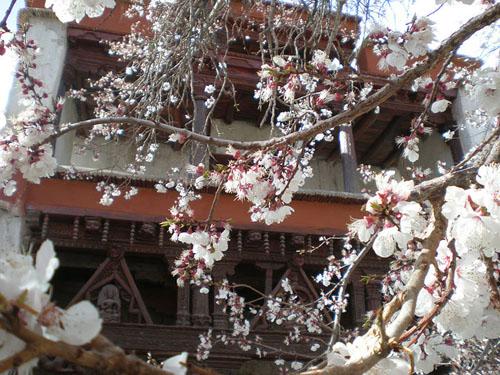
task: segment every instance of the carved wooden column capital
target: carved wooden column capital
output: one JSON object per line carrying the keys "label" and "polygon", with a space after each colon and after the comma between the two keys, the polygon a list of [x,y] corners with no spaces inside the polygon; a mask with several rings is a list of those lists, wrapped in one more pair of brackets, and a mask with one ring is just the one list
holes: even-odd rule
{"label": "carved wooden column capital", "polygon": [[187,326],[191,325],[190,302],[190,285],[185,285],[182,287],[177,287],[177,304],[176,321],[176,325],[181,326]]}
{"label": "carved wooden column capital", "polygon": [[201,291],[203,287],[194,285],[191,287],[192,293],[192,312],[191,319],[194,326],[207,326],[211,323],[211,318],[209,312],[209,293],[202,293]]}
{"label": "carved wooden column capital", "polygon": [[364,315],[367,311],[366,306],[366,291],[365,284],[361,280],[362,275],[359,271],[355,271],[352,276],[351,281],[353,295],[351,296],[352,300],[352,304],[354,311],[354,320],[356,324],[362,324],[364,320]]}

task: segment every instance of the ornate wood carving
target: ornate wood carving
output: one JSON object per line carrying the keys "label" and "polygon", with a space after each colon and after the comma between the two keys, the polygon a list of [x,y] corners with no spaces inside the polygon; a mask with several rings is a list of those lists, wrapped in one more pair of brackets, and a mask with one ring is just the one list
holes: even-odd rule
{"label": "ornate wood carving", "polygon": [[47,237],[49,222],[49,215],[47,214],[46,213],[43,217],[42,227],[41,232],[41,237],[42,239],[46,239]]}
{"label": "ornate wood carving", "polygon": [[[283,279],[288,279],[291,286],[295,294],[297,294],[301,301],[306,302],[311,302],[319,297],[318,293],[312,282],[303,269],[304,261],[303,257],[296,256],[283,274],[278,283],[271,292],[267,292],[268,286],[272,281],[272,269],[278,265],[272,265],[264,263],[256,263],[260,267],[266,269],[266,294],[274,298],[284,293],[282,283]],[[259,327],[267,327],[268,323],[265,319],[264,315],[259,315],[254,318],[251,324],[251,329],[255,329]],[[326,313],[324,316],[327,321],[332,320]]]}
{"label": "ornate wood carving", "polygon": [[[213,302],[214,310],[212,314],[213,324],[213,328],[224,329],[228,329],[228,322],[227,315],[224,310],[221,304],[216,303],[219,301],[216,298],[217,294],[217,290],[215,288],[213,292],[214,304]],[[215,282],[219,282],[223,280],[228,275],[234,274],[234,270],[235,264],[227,263],[218,263],[214,268],[212,272],[212,277]]]}
{"label": "ornate wood carving", "polygon": [[135,236],[136,225],[135,222],[132,222],[130,228],[130,237],[129,241],[131,245],[134,244]]}
{"label": "ornate wood carving", "polygon": [[163,247],[164,241],[164,227],[160,227],[159,231],[158,244],[161,247]]}
{"label": "ornate wood carving", "polygon": [[286,237],[285,233],[280,233],[280,253],[281,255],[285,255],[286,251]]}
{"label": "ornate wood carving", "polygon": [[241,253],[243,248],[243,235],[241,230],[238,230],[237,235],[237,249],[239,253]]}
{"label": "ornate wood carving", "polygon": [[191,324],[190,303],[190,289],[189,285],[185,285],[182,287],[177,287],[177,306],[176,321],[176,325],[183,326],[187,326]]}
{"label": "ornate wood carving", "polygon": [[305,237],[302,235],[293,234],[291,240],[291,244],[294,246],[304,246],[305,242]]}
{"label": "ornate wood carving", "polygon": [[92,233],[94,232],[98,232],[99,231],[101,227],[101,223],[102,219],[99,217],[85,217],[84,222],[85,220],[85,230]]}
{"label": "ornate wood carving", "polygon": [[191,287],[192,291],[192,309],[193,307],[191,319],[194,326],[208,326],[211,321],[209,310],[209,293],[200,293],[201,287],[195,285]]}
{"label": "ornate wood carving", "polygon": [[[141,323],[152,324],[152,320],[149,314],[125,260],[123,248],[111,247],[107,257],[99,266],[95,272],[72,300],[69,305],[71,305],[83,299],[87,299],[95,302],[96,301],[105,319],[111,318],[115,319],[120,316],[119,321],[124,311],[129,318],[134,317],[137,323]],[[127,310],[118,312],[116,308],[123,305],[127,305]]]}
{"label": "ornate wood carving", "polygon": [[110,223],[108,219],[107,218],[104,222],[104,224],[102,232],[102,239],[101,237],[102,242],[106,242],[108,241],[108,237],[109,231]]}
{"label": "ornate wood carving", "polygon": [[77,240],[79,236],[79,229],[80,219],[78,216],[74,218],[73,225],[72,239],[75,240]]}
{"label": "ornate wood carving", "polygon": [[269,235],[269,233],[268,232],[264,232],[263,237],[263,244],[264,250],[266,254],[269,254],[270,250]]}
{"label": "ornate wood carving", "polygon": [[100,291],[97,298],[97,306],[99,310],[104,322],[107,323],[111,322],[113,323],[117,323],[121,322],[121,303],[120,292],[117,286],[111,283],[102,287]]}
{"label": "ornate wood carving", "polygon": [[247,235],[247,239],[249,242],[253,242],[260,241],[262,238],[262,233],[258,231],[249,231]]}

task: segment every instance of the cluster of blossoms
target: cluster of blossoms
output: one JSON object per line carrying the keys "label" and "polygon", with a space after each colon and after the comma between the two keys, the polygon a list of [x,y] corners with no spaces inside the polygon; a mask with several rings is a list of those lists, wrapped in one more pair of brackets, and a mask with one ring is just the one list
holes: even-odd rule
{"label": "cluster of blossoms", "polygon": [[[31,256],[12,252],[0,256],[0,311],[5,314],[18,309],[17,315],[20,317],[20,321],[30,330],[40,332],[48,339],[56,341],[61,341],[74,345],[83,345],[89,342],[100,332],[102,323],[97,310],[89,301],[82,301],[65,310],[57,307],[51,303],[49,293],[50,281],[59,263],[54,251],[52,242],[46,240],[41,246],[36,255],[35,265]],[[26,343],[10,333],[0,329],[0,360],[6,359],[26,348]],[[17,371],[27,371],[37,365],[37,358],[23,364]]]}
{"label": "cluster of blossoms", "polygon": [[[416,343],[412,344],[409,348],[413,354],[414,370],[420,374],[426,374],[431,372],[435,369],[435,365],[443,362],[444,359],[454,358],[458,355],[452,340],[435,333],[429,333],[426,335],[421,335]],[[354,362],[372,348],[377,345],[375,337],[371,342],[361,337],[357,337],[351,342],[345,343],[339,342],[334,345],[331,352],[327,354],[328,364],[338,366],[346,363],[347,361]],[[379,374],[404,375],[409,374],[410,366],[408,359],[401,356],[401,354],[391,353],[388,357],[381,360],[373,367],[365,373],[375,375]]]}
{"label": "cluster of blossoms", "polygon": [[455,187],[447,187],[442,213],[448,220],[448,237],[456,239],[456,247],[458,255],[462,257],[470,253],[477,259],[480,252],[487,257],[495,256],[496,251],[500,251],[500,239],[499,235],[500,221],[500,168],[498,164],[480,167],[476,179],[482,187],[466,189]]}
{"label": "cluster of blossoms", "polygon": [[442,363],[448,359],[455,359],[458,354],[454,340],[448,336],[439,334],[435,332],[426,332],[419,336],[417,341],[408,348],[413,352],[415,363],[415,368],[417,372],[427,374],[432,372],[438,364]]}
{"label": "cluster of blossoms", "polygon": [[456,187],[448,187],[443,208],[443,214],[448,220],[447,236],[454,240],[453,251],[444,240],[438,249],[436,259],[439,269],[432,269],[425,281],[425,287],[419,295],[417,315],[422,316],[428,313],[444,292],[439,277],[448,270],[453,261],[456,265],[453,275],[454,291],[449,300],[434,320],[439,331],[451,331],[454,336],[463,339],[474,337],[479,338],[495,338],[500,336],[499,325],[500,315],[497,309],[491,307],[488,281],[489,273],[485,262],[492,262],[493,268],[497,267],[497,251],[499,251],[500,207],[498,199],[500,191],[500,169],[498,165],[480,167],[476,180],[483,187],[464,190]]}
{"label": "cluster of blossoms", "polygon": [[[281,280],[281,291],[275,296],[264,297],[266,302],[261,306],[251,302],[247,303],[236,291],[236,287],[245,287],[245,285],[231,285],[226,279],[219,285],[215,297],[216,303],[222,306],[223,311],[227,314],[230,325],[231,333],[224,332],[216,335],[214,340],[212,329],[205,335],[200,336],[200,343],[198,347],[198,360],[206,359],[213,346],[218,342],[226,345],[237,345],[242,351],[248,351],[255,347],[256,353],[259,358],[266,357],[272,348],[269,344],[265,344],[260,336],[256,335],[249,336],[252,324],[261,319],[269,324],[276,325],[289,331],[283,342],[287,347],[293,343],[305,343],[311,345],[311,351],[315,352],[322,346],[309,336],[322,334],[322,325],[325,319],[319,307],[315,308],[313,303],[304,306],[302,300],[294,291],[289,279],[285,278]],[[293,361],[288,365],[293,369],[298,370],[304,365],[298,361]],[[279,366],[284,366],[285,362],[279,359],[275,363]],[[279,348],[273,348],[273,354],[283,351]],[[248,318],[248,314],[253,315],[252,321]]]}
{"label": "cluster of blossoms", "polygon": [[328,265],[323,269],[322,273],[316,275],[315,280],[316,282],[321,283],[324,287],[328,287],[332,284],[341,279],[341,272],[342,266],[341,261],[333,255],[328,258]]}
{"label": "cluster of blossoms", "polygon": [[[168,226],[172,242],[179,242],[190,246],[188,249],[182,251],[179,257],[175,262],[175,268],[172,273],[177,279],[178,286],[183,286],[185,282],[189,282],[199,285],[209,282],[210,280],[209,272],[212,268],[215,262],[221,260],[228,246],[230,231],[230,227],[228,223],[222,223],[218,226],[213,223],[199,223],[194,220],[193,216],[194,212],[190,205],[192,201],[200,199],[200,196],[180,183],[178,183],[175,188],[179,192],[179,196],[170,210],[171,218],[163,223],[162,225]],[[218,228],[222,227],[224,228],[221,232]],[[208,292],[207,288],[201,289]]]}
{"label": "cluster of blossoms", "polygon": [[[482,68],[474,71],[464,86],[468,94],[468,98],[473,102],[476,109],[474,113],[467,114],[469,124],[478,123],[483,124],[500,114],[500,73],[498,69],[486,68]],[[434,82],[432,78],[428,76],[417,78],[412,85],[412,91],[422,90],[427,91],[423,104],[429,106],[431,113],[438,113],[445,112],[451,104],[451,101],[446,98],[447,93],[457,87],[457,79],[463,78],[466,68],[455,67],[453,63],[451,63],[446,73],[441,76],[438,82]],[[408,136],[400,137],[396,138],[396,143],[405,148],[402,155],[412,163],[416,162],[419,158],[419,144],[422,137],[432,132],[432,128],[425,126],[420,116],[412,121],[410,132]],[[442,134],[446,141],[454,137],[455,131],[450,130]],[[436,85],[436,98],[431,98],[431,92],[434,91],[434,85]]]}
{"label": "cluster of blossoms", "polygon": [[370,198],[366,204],[367,215],[362,219],[356,220],[349,226],[351,233],[356,234],[360,241],[367,242],[377,231],[377,236],[373,244],[373,248],[376,254],[385,258],[391,256],[398,248],[403,251],[406,250],[409,242],[423,232],[427,226],[427,222],[425,212],[423,208],[419,203],[408,201],[409,196],[414,186],[414,181],[396,181],[393,177],[393,173],[389,172],[385,172],[376,176],[375,180],[378,191]]}
{"label": "cluster of blossoms", "polygon": [[[18,101],[22,109],[17,116],[5,120],[8,126],[3,126],[1,133],[0,146],[0,187],[8,197],[16,191],[15,173],[19,171],[25,180],[35,183],[39,183],[41,178],[53,176],[56,168],[56,160],[52,157],[53,150],[50,144],[41,144],[53,131],[54,111],[47,107],[48,95],[41,90],[43,83],[32,75],[33,70],[37,67],[36,61],[37,47],[33,40],[26,40],[22,31],[15,34],[8,33],[1,31],[0,36],[1,40],[8,40],[4,47],[9,48],[23,58],[16,75],[21,88],[22,98]],[[55,110],[62,110],[62,103],[57,103]]]}
{"label": "cluster of blossoms", "polygon": [[200,335],[200,342],[197,349],[197,356],[198,360],[202,360],[207,359],[212,348],[216,342],[220,342],[225,345],[238,345],[242,351],[247,351],[251,349],[251,344],[248,336],[250,332],[250,321],[245,318],[245,310],[246,306],[245,299],[236,293],[227,280],[223,280],[222,284],[218,286],[215,296],[216,304],[221,306],[223,311],[227,314],[228,320],[231,325],[232,331],[229,336],[224,332],[215,336],[215,341],[212,336],[214,332],[210,328],[205,335]]}
{"label": "cluster of blossoms", "polygon": [[[500,175],[498,165],[479,169],[477,182],[483,187],[467,189],[448,187],[443,213],[449,221],[447,237],[454,239],[454,251],[444,241],[437,252],[436,265],[428,275],[417,302],[417,316],[425,316],[437,305],[445,292],[444,276],[453,268],[454,293],[434,319],[438,333],[450,332],[457,338],[500,336],[498,311],[491,307],[488,289],[488,270],[482,258],[487,258],[497,268]],[[14,307],[19,309],[23,323],[51,339],[81,346],[88,342],[100,332],[101,321],[95,308],[88,302],[81,302],[65,311],[50,304],[48,296],[49,281],[58,265],[50,242],[45,242],[38,252],[34,267],[31,257],[11,253],[0,260],[0,285],[1,307],[6,314]],[[335,76],[342,66],[323,51],[316,50],[309,61],[303,63],[291,57],[274,56],[271,65],[263,65],[261,73],[261,81],[255,95],[262,103],[273,102],[278,95],[290,108],[276,117],[277,125],[285,134],[312,127],[318,120],[333,116],[332,108],[345,109],[368,96],[372,89],[371,85],[346,94],[346,84]],[[222,186],[225,191],[251,203],[251,219],[269,224],[282,222],[293,210],[289,205],[293,196],[312,174],[308,163],[313,154],[301,145],[294,148],[289,146],[243,155],[236,151],[229,151],[234,158],[224,170],[207,172],[203,166],[193,167],[197,177],[194,186],[198,189],[209,184]],[[113,52],[130,61],[135,57],[148,57],[140,63],[131,62],[123,76],[107,75],[95,86],[103,92],[96,97],[98,116],[133,114],[147,118],[158,118],[165,106],[181,103],[183,95],[163,77],[170,77],[171,49],[185,38],[200,47],[206,44],[200,36],[202,28],[192,27],[184,36],[168,34],[169,40],[155,39],[157,59],[146,53],[144,36],[132,36],[130,44],[117,42]],[[17,75],[23,91],[25,108],[11,123],[3,135],[1,144],[2,188],[8,196],[16,188],[12,176],[18,169],[26,180],[36,183],[54,173],[56,165],[51,145],[38,145],[53,133],[54,114],[44,103],[47,95],[37,91],[43,84],[28,73],[35,68],[35,44],[15,36],[9,42],[0,44],[0,54],[5,45],[22,52],[25,61]],[[403,251],[418,247],[413,243],[427,228],[427,215],[423,205],[407,200],[414,186],[412,181],[395,181],[389,172],[376,176],[377,192],[366,204],[367,216],[351,224],[350,229],[364,243],[376,234],[372,249],[381,257],[390,257],[399,249]],[[173,275],[177,276],[179,285],[189,282],[203,286],[199,291],[208,292],[205,283],[212,282],[208,273],[228,248],[230,227],[223,223],[195,223],[191,202],[200,196],[181,185],[170,181],[155,185],[159,192],[175,186],[179,195],[168,222],[172,240],[189,246],[176,261]],[[279,296],[266,298],[260,314],[252,307],[249,312],[277,325],[294,325],[285,339],[286,345],[304,340],[299,324],[312,334],[321,334],[325,307],[333,311],[345,310],[347,299],[337,300],[326,293],[306,306],[294,292],[288,280],[284,279],[281,286],[285,293]],[[426,54],[433,39],[432,22],[424,18],[413,22],[404,34],[380,27],[369,36],[378,43],[375,50],[381,57],[378,67],[402,70],[412,62]],[[222,334],[216,338],[226,344],[235,344],[245,351],[259,344],[259,338],[249,339],[251,322],[245,318],[246,301],[224,282],[216,295],[217,303],[223,303],[233,329],[230,337]],[[417,370],[427,373],[444,357],[454,357],[447,338],[429,332],[421,333],[410,348],[415,356]],[[98,16],[115,4],[115,0],[46,0],[46,6],[51,7],[63,22]],[[481,98],[480,107],[490,115],[498,115],[499,73],[493,70],[485,70],[474,78],[472,92]],[[355,361],[378,346],[379,337],[356,339],[351,343],[337,343],[327,355],[328,365],[341,365]],[[356,259],[356,252],[350,252],[340,261],[332,257],[327,268],[318,278],[326,288],[342,277],[341,269]],[[392,356],[382,360],[366,373],[408,373],[408,362],[400,357]],[[406,157],[412,162],[417,161],[419,137],[429,131],[420,122],[412,125],[412,135],[403,139]],[[0,360],[23,350],[25,343],[0,329]],[[135,163],[152,163],[159,146],[154,142],[138,146]],[[129,82],[154,60],[151,81],[161,85],[136,87]],[[125,134],[120,126],[99,125],[94,128],[90,137],[101,136],[107,139]],[[96,189],[103,192],[102,204],[109,205],[121,192],[117,185],[100,183]],[[211,330],[200,338],[199,359],[206,359],[213,344]],[[450,103],[442,94],[430,107],[433,113],[444,112]],[[214,108],[216,87],[209,84],[204,91],[211,97],[204,103],[207,108]],[[403,287],[411,268],[404,264],[395,280]],[[333,139],[331,130],[317,136],[313,142]],[[452,81],[441,81],[440,94],[453,87]],[[186,140],[183,134],[174,134],[169,140],[182,143]],[[160,36],[161,22],[152,22],[152,30]],[[186,66],[192,67],[193,55],[178,54],[186,57]],[[293,360],[291,368],[298,371],[303,364]],[[129,198],[138,192],[132,189],[124,195]],[[152,1],[154,6],[175,1]],[[142,133],[135,143],[140,144],[145,137]],[[316,351],[319,345],[314,343],[310,350]],[[267,354],[257,349],[258,356]]]}
{"label": "cluster of blossoms", "polygon": [[294,61],[291,57],[273,56],[273,65],[266,64],[262,65],[260,73],[261,82],[258,85],[254,96],[262,102],[268,102],[278,91],[286,103],[293,104],[298,96],[304,92],[309,94],[315,92],[318,85],[322,79],[332,74],[334,75],[342,66],[337,59],[331,60],[324,51],[316,50],[313,54],[311,60],[302,67],[298,61]]}
{"label": "cluster of blossoms", "polygon": [[475,102],[475,106],[485,112],[489,116],[494,117],[500,115],[500,72],[498,66],[496,69],[490,68],[477,69],[472,75],[469,83],[464,86],[469,93],[469,97]]}
{"label": "cluster of blossoms", "polygon": [[115,8],[115,0],[67,0],[63,1],[59,0],[45,0],[45,8],[52,8],[59,20],[65,23],[74,21],[79,22],[86,16],[94,18],[101,16],[106,8]]}
{"label": "cluster of blossoms", "polygon": [[[227,223],[221,233],[214,224],[207,229],[201,229],[191,230],[191,228],[186,232],[182,232],[176,236],[178,242],[190,245],[189,249],[183,251],[180,256],[175,262],[175,268],[171,275],[177,276],[177,282],[179,286],[183,286],[185,282],[190,281],[193,283],[202,283],[208,279],[207,271],[211,270],[215,262],[221,260],[228,247],[230,227]],[[205,287],[204,291],[209,291]]]}
{"label": "cluster of blossoms", "polygon": [[374,51],[380,58],[378,64],[379,68],[384,70],[393,67],[401,71],[407,66],[409,60],[421,57],[426,55],[429,49],[429,45],[434,39],[433,22],[424,17],[414,21],[404,33],[398,31],[394,31],[380,25],[375,25],[372,30],[369,36],[370,40],[376,43],[374,47]]}
{"label": "cluster of blossoms", "polygon": [[263,221],[268,225],[281,222],[294,210],[288,205],[291,201],[293,195],[305,183],[305,179],[312,176],[312,170],[307,164],[307,160],[300,161],[301,150],[286,145],[271,152],[258,151],[246,157],[241,157],[240,151],[230,151],[234,159],[228,164],[228,172],[224,188],[226,192],[235,194],[239,200],[247,200],[253,205],[250,209],[252,221]]}
{"label": "cluster of blossoms", "polygon": [[[427,92],[423,102],[424,105],[428,105],[433,98],[431,96],[435,84],[437,84],[437,93],[436,97],[430,106],[430,111],[434,113],[445,112],[451,103],[450,101],[446,99],[446,93],[456,87],[456,80],[453,79],[451,74],[446,73],[440,78],[439,82],[435,83],[430,77],[422,77],[414,81],[412,86],[412,90],[416,91],[421,89]],[[419,158],[419,145],[421,138],[428,134],[432,133],[432,128],[428,126],[425,126],[425,121],[422,121],[421,117],[419,116],[412,121],[409,135],[402,137],[397,137],[396,142],[398,145],[404,147],[403,156],[412,163],[415,163]]]}
{"label": "cluster of blossoms", "polygon": [[[266,64],[262,65],[259,75],[261,79],[257,86],[254,97],[262,103],[274,103],[277,96],[289,106],[289,110],[280,112],[276,118],[276,126],[285,134],[301,129],[306,129],[312,126],[319,120],[333,116],[333,107],[337,107],[347,98],[345,93],[346,83],[335,78],[342,66],[336,58],[332,59],[322,50],[315,50],[309,60],[305,61],[287,56],[274,56],[272,65]],[[323,134],[318,134],[319,140],[332,141],[333,137],[331,131],[327,131]]]}

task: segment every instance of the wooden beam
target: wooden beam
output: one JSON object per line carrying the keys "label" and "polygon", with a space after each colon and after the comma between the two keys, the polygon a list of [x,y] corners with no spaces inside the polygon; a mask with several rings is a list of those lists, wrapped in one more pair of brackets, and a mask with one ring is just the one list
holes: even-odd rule
{"label": "wooden beam", "polygon": [[234,103],[231,101],[229,101],[225,106],[224,117],[223,119],[225,124],[229,124],[228,125],[232,123],[234,119],[234,111],[235,113]]}
{"label": "wooden beam", "polygon": [[358,190],[357,175],[356,177],[357,169],[357,161],[353,133],[351,125],[344,124],[339,127],[339,133],[338,137],[342,166],[344,187],[344,191],[349,192],[357,192]]}
{"label": "wooden beam", "polygon": [[[352,125],[353,129],[354,139],[358,138],[358,135],[362,134],[365,130],[371,127],[380,116],[380,114],[376,114],[373,111],[363,116],[357,121]],[[338,143],[333,145],[334,146],[327,158],[328,161],[333,161],[335,158],[339,150]]]}
{"label": "wooden beam", "polygon": [[[194,104],[195,108],[195,114],[192,131],[196,133],[206,134],[207,130],[205,127],[207,115],[207,109],[205,105],[205,97],[197,97]],[[191,148],[190,163],[195,166],[203,162],[207,153],[207,146],[198,142],[191,141]]]}
{"label": "wooden beam", "polygon": [[455,130],[455,134],[454,134],[453,138],[446,142],[450,149],[454,163],[457,164],[464,159],[464,152],[460,138],[460,133],[457,128],[458,127],[454,126],[446,130]]}
{"label": "wooden beam", "polygon": [[380,116],[380,114],[377,114],[372,111],[371,112],[364,116],[358,121],[354,124],[353,129],[355,137],[356,136],[362,133],[367,129],[372,126],[375,122]]}
{"label": "wooden beam", "polygon": [[[372,144],[369,150],[361,157],[361,160],[364,164],[370,160],[378,154],[387,150],[389,142],[390,141],[391,151],[394,147],[394,141],[395,137],[401,134],[401,124],[411,121],[407,116],[400,116],[393,119],[384,130],[376,139]],[[385,157],[382,159],[386,159]]]}

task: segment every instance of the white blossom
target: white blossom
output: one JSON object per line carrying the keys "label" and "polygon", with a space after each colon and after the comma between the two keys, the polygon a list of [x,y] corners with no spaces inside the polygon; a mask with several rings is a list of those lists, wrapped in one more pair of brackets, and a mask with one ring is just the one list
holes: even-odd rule
{"label": "white blossom", "polygon": [[65,23],[74,21],[79,22],[86,16],[93,18],[101,16],[106,8],[114,8],[115,4],[115,0],[45,0],[45,7],[48,8],[52,7],[53,10],[60,21]]}
{"label": "white blossom", "polygon": [[442,99],[435,101],[431,106],[431,110],[434,114],[435,113],[445,112],[448,107],[451,103],[449,100],[443,99]]}
{"label": "white blossom", "polygon": [[185,375],[187,372],[187,367],[184,365],[187,364],[188,354],[187,352],[182,352],[181,354],[171,357],[162,362],[162,369],[169,372],[173,375]]}

